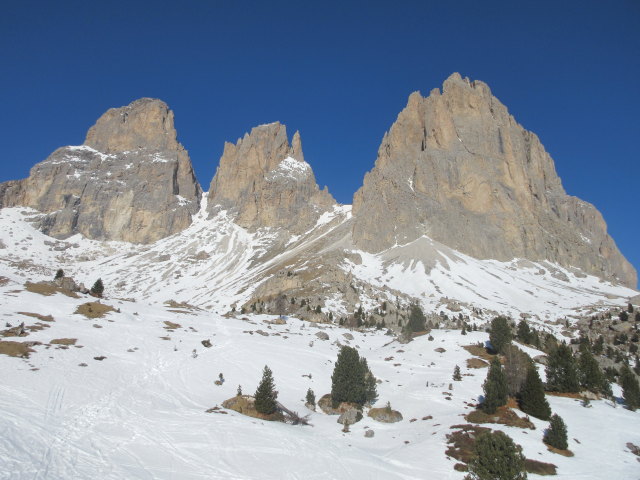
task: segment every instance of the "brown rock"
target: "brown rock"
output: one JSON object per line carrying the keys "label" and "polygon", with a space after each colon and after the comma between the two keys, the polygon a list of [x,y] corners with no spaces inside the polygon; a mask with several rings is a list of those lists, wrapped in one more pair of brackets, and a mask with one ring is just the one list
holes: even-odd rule
{"label": "brown rock", "polygon": [[575,266],[589,273],[635,287],[637,277],[634,269],[621,254],[607,232],[603,218],[593,205],[566,194],[550,157],[536,135],[521,127],[483,82],[465,80],[456,72],[444,82],[442,94],[437,88],[425,99],[417,91],[410,96],[407,105],[382,141],[374,169],[365,176],[363,185],[353,197],[353,239],[357,246],[371,252],[379,252],[392,246],[406,244],[424,236],[480,259],[510,260],[517,257],[533,260],[549,260],[565,266]]}
{"label": "brown rock", "polygon": [[160,100],[144,98],[129,105],[106,112],[89,131],[84,145],[59,148],[44,161],[33,167],[27,179],[0,184],[0,207],[27,206],[46,214],[39,222],[44,233],[59,238],[65,238],[79,232],[90,239],[127,241],[138,243],[150,243],[182,230],[191,224],[191,216],[198,211],[201,191],[194,174],[188,154],[177,141],[173,121],[173,112]]}

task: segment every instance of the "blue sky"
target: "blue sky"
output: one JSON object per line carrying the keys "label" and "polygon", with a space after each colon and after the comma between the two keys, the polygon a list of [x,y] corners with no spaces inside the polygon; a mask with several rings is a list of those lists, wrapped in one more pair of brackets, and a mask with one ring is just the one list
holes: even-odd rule
{"label": "blue sky", "polygon": [[5,2],[0,20],[1,99],[0,130],[0,181],[26,177],[30,168],[59,146],[82,143],[87,130],[107,108],[125,105],[142,96],[162,98],[175,112],[179,139],[189,151],[199,180],[206,190],[221,156],[224,141],[234,141],[256,125],[278,120],[287,125],[290,135],[300,129],[306,159],[313,167],[320,185],[327,185],[339,202],[350,203],[366,172],[372,168],[381,138],[415,89],[427,94],[453,72],[484,81],[524,127],[537,133],[552,156],[567,192],[593,203],[602,212],[621,251],[636,267],[640,267],[639,163],[640,117],[640,4],[637,0],[587,1],[474,1],[318,2],[166,1],[54,2]]}

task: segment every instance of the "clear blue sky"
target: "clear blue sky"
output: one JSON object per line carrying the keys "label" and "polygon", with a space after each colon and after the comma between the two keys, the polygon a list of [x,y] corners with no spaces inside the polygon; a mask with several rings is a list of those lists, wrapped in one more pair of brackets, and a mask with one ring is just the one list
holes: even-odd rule
{"label": "clear blue sky", "polygon": [[327,185],[339,202],[348,203],[375,161],[378,145],[413,90],[427,94],[453,72],[484,81],[524,127],[537,133],[554,160],[567,192],[593,203],[602,212],[620,249],[636,267],[640,267],[639,161],[640,125],[640,3],[636,0],[588,1],[444,1],[294,2],[192,1],[24,1],[4,2],[0,18],[0,123],[1,181],[26,177],[30,167],[60,146],[83,143],[86,131],[104,111],[144,96],[162,98],[175,112],[179,139],[189,151],[199,180],[207,190],[225,141],[234,141],[255,125],[279,120],[287,125],[290,135],[300,129],[306,159],[313,167],[320,185]]}

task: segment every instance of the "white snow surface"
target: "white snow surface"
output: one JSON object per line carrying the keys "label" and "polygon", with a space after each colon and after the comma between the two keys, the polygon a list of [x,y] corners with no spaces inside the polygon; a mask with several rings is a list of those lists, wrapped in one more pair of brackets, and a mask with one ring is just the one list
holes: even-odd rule
{"label": "white snow surface", "polygon": [[[50,327],[21,339],[46,343],[55,338],[78,338],[77,345],[64,349],[39,344],[28,360],[0,356],[3,379],[0,389],[0,463],[0,478],[13,479],[300,479],[307,478],[328,479],[462,479],[464,474],[452,470],[456,460],[446,457],[446,435],[454,424],[466,423],[461,415],[472,410],[466,403],[476,403],[486,371],[465,368],[470,355],[460,346],[487,340],[487,333],[472,332],[463,337],[458,331],[433,331],[433,342],[424,336],[402,346],[380,332],[352,332],[354,345],[380,380],[378,407],[389,401],[405,418],[397,424],[382,424],[366,417],[344,434],[335,417],[307,410],[303,398],[310,387],[318,397],[330,391],[330,378],[344,330],[333,325],[323,329],[330,341],[318,340],[315,325],[289,318],[286,325],[267,325],[268,316],[228,318],[202,311],[173,312],[166,308],[113,299],[102,301],[120,309],[101,319],[87,319],[73,311],[89,298],[74,299],[59,294],[49,297],[21,291],[14,285],[0,288],[2,322],[33,324],[37,320],[17,313],[23,311],[54,315]],[[547,423],[534,419],[536,431],[498,426],[523,447],[526,457],[558,465],[558,479],[636,478],[639,462],[625,447],[626,442],[640,444],[639,415],[607,401],[592,401],[592,408],[583,408],[577,400],[549,397],[551,406],[567,423],[573,457],[567,458],[547,451],[541,439]],[[280,401],[290,409],[308,415],[312,426],[297,426],[256,420],[231,411],[223,415],[204,411],[234,396],[239,384],[246,395],[254,392],[265,364],[272,368]],[[452,382],[451,377],[455,365],[462,367],[463,381]],[[182,325],[173,333],[163,329],[165,320]],[[221,372],[226,380],[221,387],[213,384]],[[375,430],[375,438],[364,438],[366,428]],[[200,342],[209,338],[213,346],[205,349]]]}
{"label": "white snow surface", "polygon": [[269,181],[273,181],[282,178],[289,178],[295,180],[302,180],[308,178],[312,171],[310,166],[307,162],[298,160],[292,157],[288,156],[280,162],[276,168],[269,172],[266,178]]}

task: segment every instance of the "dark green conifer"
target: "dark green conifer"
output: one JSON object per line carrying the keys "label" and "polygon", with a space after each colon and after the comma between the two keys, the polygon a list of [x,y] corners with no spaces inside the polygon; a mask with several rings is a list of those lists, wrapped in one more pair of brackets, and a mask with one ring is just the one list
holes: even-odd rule
{"label": "dark green conifer", "polygon": [[277,394],[271,369],[265,365],[263,373],[262,379],[255,393],[255,409],[260,413],[268,415],[274,413],[277,408],[277,402],[276,404]]}
{"label": "dark green conifer", "polygon": [[104,290],[104,286],[102,281],[100,277],[94,284],[91,289],[90,292],[94,295],[98,297],[102,297]]}
{"label": "dark green conifer", "polygon": [[55,275],[54,279],[56,280],[60,279],[64,277],[64,272],[62,268],[58,269]]}
{"label": "dark green conifer", "polygon": [[465,478],[468,480],[522,480],[527,479],[527,474],[525,468],[525,457],[523,456],[521,447],[516,445],[511,438],[501,431],[487,432],[478,436],[474,446],[474,456],[468,465],[469,475]]}
{"label": "dark green conifer", "polygon": [[374,402],[376,395],[376,383],[375,378],[371,373],[369,369],[365,357],[361,358],[355,348],[347,346],[343,346],[338,356],[332,376],[332,386],[331,395],[334,405],[344,402],[349,402],[361,405],[367,402]]}
{"label": "dark green conifer", "polygon": [[506,317],[499,316],[492,319],[490,330],[490,335],[489,337],[493,351],[497,353],[503,353],[504,349],[511,343],[512,337],[511,330]]}
{"label": "dark green conifer", "polygon": [[550,425],[544,435],[543,442],[550,446],[562,450],[567,450],[568,446],[567,439],[567,429],[565,424],[561,417],[554,413],[550,420]]}
{"label": "dark green conifer", "polygon": [[412,332],[419,332],[425,330],[426,318],[421,308],[418,304],[413,303],[410,308],[409,327]]}
{"label": "dark green conifer", "polygon": [[453,378],[454,381],[461,381],[462,379],[460,368],[457,364],[454,369]]}
{"label": "dark green conifer", "polygon": [[531,330],[527,322],[523,319],[518,323],[517,332],[517,337],[519,341],[525,344],[531,344],[532,337],[531,334]]}
{"label": "dark green conifer", "polygon": [[506,379],[499,360],[497,357],[492,360],[487,377],[483,385],[484,395],[485,393],[484,400],[481,406],[482,410],[490,414],[495,413],[497,408],[506,404],[508,391]]}
{"label": "dark green conifer", "polygon": [[558,348],[549,355],[546,369],[547,383],[547,389],[551,391],[566,392],[579,392],[579,384],[576,363],[571,350],[566,344],[561,343]]}
{"label": "dark green conifer", "polygon": [[626,405],[630,410],[635,411],[640,405],[640,386],[636,376],[625,363],[620,372],[620,381],[623,391],[623,398]]}
{"label": "dark green conifer", "polygon": [[311,405],[314,406],[316,405],[315,395],[312,389],[310,388],[309,388],[306,394],[306,403]]}
{"label": "dark green conifer", "polygon": [[520,408],[523,412],[542,420],[548,420],[551,414],[551,410],[545,396],[543,385],[536,367],[532,365],[528,369],[526,377],[518,398]]}
{"label": "dark green conifer", "polygon": [[589,350],[584,350],[579,357],[578,366],[580,384],[582,388],[595,393],[603,393],[604,387],[605,379],[597,361],[593,356]]}

